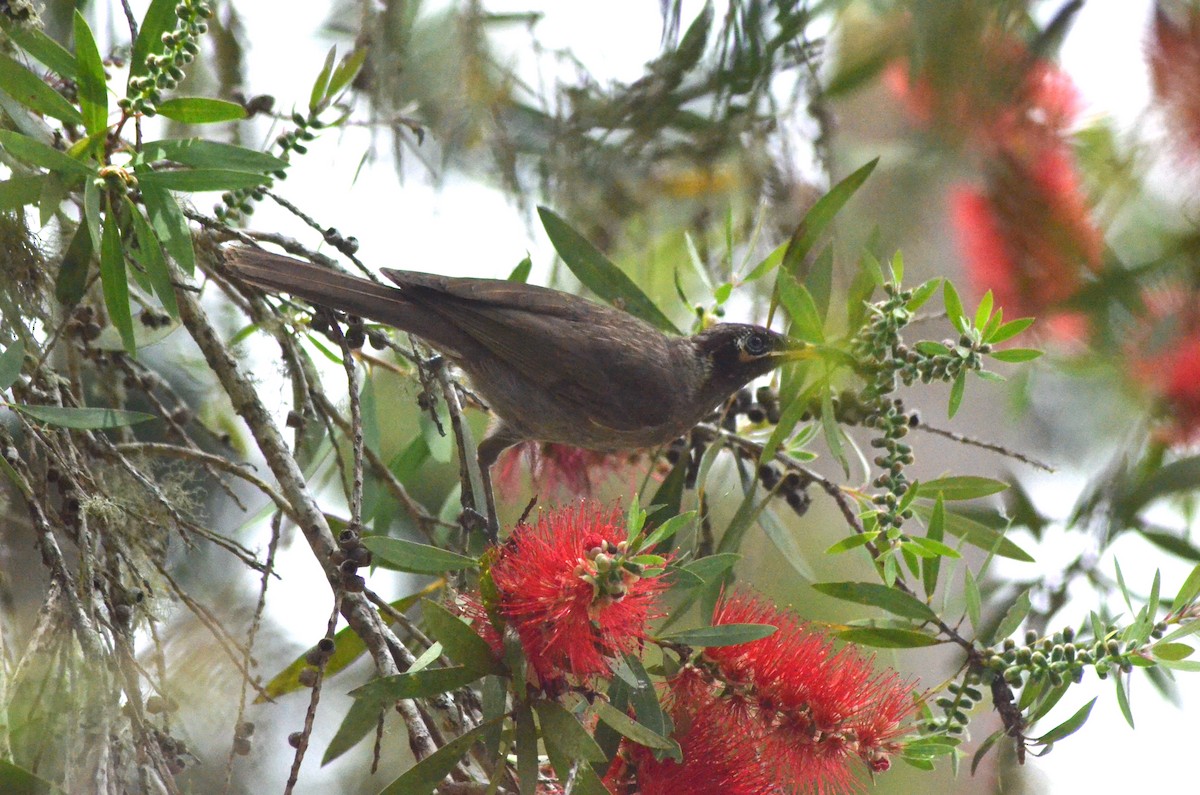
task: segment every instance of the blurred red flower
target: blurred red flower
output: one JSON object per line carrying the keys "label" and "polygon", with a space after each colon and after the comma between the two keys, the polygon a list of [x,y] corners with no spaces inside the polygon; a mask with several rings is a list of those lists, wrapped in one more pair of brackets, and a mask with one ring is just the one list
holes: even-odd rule
{"label": "blurred red flower", "polygon": [[497,590],[497,611],[518,635],[530,665],[543,683],[570,674],[580,677],[608,673],[613,657],[636,650],[645,638],[646,623],[658,614],[657,596],[667,586],[658,576],[646,576],[624,560],[627,531],[620,509],[604,509],[593,503],[574,507],[541,513],[536,525],[520,524],[501,548],[489,572]]}
{"label": "blurred red flower", "polygon": [[502,453],[497,468],[496,484],[508,493],[517,487],[523,459],[526,463],[537,492],[544,494],[566,493],[582,496],[590,496],[596,481],[622,469],[636,458],[610,453],[587,450],[560,444],[531,441],[511,447]]}
{"label": "blurred red flower", "polygon": [[1200,9],[1193,5],[1179,10],[1173,15],[1160,0],[1156,5],[1146,52],[1150,71],[1153,96],[1164,114],[1166,124],[1181,157],[1193,163],[1200,161]]}

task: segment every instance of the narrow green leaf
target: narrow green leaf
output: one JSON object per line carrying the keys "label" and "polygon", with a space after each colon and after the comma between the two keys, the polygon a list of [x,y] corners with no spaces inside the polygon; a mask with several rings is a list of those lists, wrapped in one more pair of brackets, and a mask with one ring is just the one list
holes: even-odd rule
{"label": "narrow green leaf", "polygon": [[1117,693],[1118,704],[1123,716],[1131,729],[1135,727],[1130,705],[1127,691],[1123,676],[1118,674],[1114,678],[1115,686]]}
{"label": "narrow green leaf", "polygon": [[1151,647],[1151,651],[1155,657],[1161,660],[1176,661],[1183,660],[1190,656],[1194,651],[1193,647],[1183,643],[1165,642],[1160,642],[1155,644]]}
{"label": "narrow green leaf", "polygon": [[[947,533],[979,548],[1003,557],[1026,562],[1034,562],[1034,558],[1012,541],[1004,536],[1004,533],[953,511],[947,511],[945,529]],[[930,506],[919,503],[913,506],[913,511],[927,523],[933,511]]]}
{"label": "narrow green leaf", "polygon": [[1036,738],[1034,742],[1046,745],[1050,745],[1069,736],[1079,730],[1086,722],[1097,699],[1093,698],[1069,718],[1040,737]]}
{"label": "narrow green leaf", "polygon": [[989,355],[994,359],[999,361],[1011,363],[1017,363],[1029,361],[1041,357],[1044,352],[1036,349],[1014,348],[992,351]]}
{"label": "narrow green leaf", "polygon": [[242,105],[224,100],[204,97],[173,97],[155,105],[158,113],[164,117],[181,123],[194,125],[234,121],[246,118],[248,112]]}
{"label": "narrow green leaf", "polygon": [[225,143],[197,138],[167,139],[144,143],[139,158],[140,163],[150,163],[157,160],[170,160],[185,165],[201,168],[214,168],[263,173],[286,169],[290,163],[269,153]]}
{"label": "narrow green leaf", "polygon": [[422,601],[424,620],[430,635],[436,640],[442,643],[447,655],[456,662],[473,670],[483,673],[503,673],[503,666],[497,661],[491,648],[487,643],[472,627],[441,605],[430,600]]}
{"label": "narrow green leaf", "polygon": [[161,53],[164,48],[162,34],[175,29],[178,18],[174,9],[179,0],[152,0],[141,22],[137,38],[132,49],[130,64],[130,77],[145,75],[148,71],[146,60],[148,55]]}
{"label": "narrow green leaf", "polygon": [[[944,538],[945,524],[944,496],[939,492],[929,521],[927,525],[926,539],[940,544]],[[940,571],[940,558],[935,557],[922,562],[922,579],[925,592],[927,597],[931,597],[936,589]]]}
{"label": "narrow green leaf", "polygon": [[378,726],[381,717],[391,705],[384,706],[365,700],[356,700],[350,705],[322,757],[321,763],[322,767],[337,759],[355,746]]}
{"label": "narrow green leaf", "polygon": [[673,516],[653,529],[638,545],[637,550],[651,550],[693,522],[696,517],[696,511],[691,511]]}
{"label": "narrow green leaf", "polygon": [[433,792],[473,745],[504,720],[503,716],[483,723],[450,741],[408,770],[402,775],[380,791],[379,795],[428,795]]}
{"label": "narrow green leaf", "polygon": [[821,234],[846,203],[868,178],[878,163],[877,157],[849,175],[831,188],[828,192],[814,203],[794,231],[782,261],[777,279],[776,295],[778,295],[778,279],[787,274],[802,283],[807,279],[803,270],[804,262]]}
{"label": "narrow green leaf", "polygon": [[[6,35],[16,43],[19,47],[59,75],[66,78],[75,79],[77,72],[77,64],[73,55],[60,44],[36,27],[17,24],[6,18],[1,18],[0,25]],[[78,123],[82,123],[81,117]]]}
{"label": "narrow green leaf", "polygon": [[640,745],[650,748],[670,751],[676,749],[678,745],[675,741],[657,733],[618,710],[602,699],[597,699],[593,702],[592,709],[599,719],[625,737]]}
{"label": "narrow green leaf", "polygon": [[55,295],[57,300],[69,308],[78,304],[85,291],[93,253],[92,238],[86,223],[79,224],[66,251],[60,264],[55,286]]}
{"label": "narrow green leaf", "polygon": [[268,181],[270,177],[264,174],[226,169],[186,169],[166,171],[154,171],[144,170],[138,172],[139,184],[143,187],[159,188],[183,192],[224,191],[255,187]]}
{"label": "narrow green leaf", "polygon": [[1009,608],[997,626],[993,636],[994,640],[999,641],[1008,637],[1019,628],[1031,609],[1031,603],[1028,588],[1020,594]]}
{"label": "narrow green leaf", "polygon": [[577,278],[596,295],[610,303],[620,303],[625,310],[667,333],[680,334],[679,330],[629,277],[600,252],[595,246],[552,211],[545,207],[539,207],[538,212],[548,236],[562,260]]}
{"label": "narrow green leaf", "polygon": [[952,385],[948,405],[948,417],[953,418],[957,412],[961,404],[965,389],[967,371],[963,369],[957,377]]}
{"label": "narrow green leaf", "polygon": [[477,560],[454,552],[430,545],[399,539],[375,535],[363,537],[362,543],[377,556],[375,564],[384,568],[417,573],[438,573],[467,569],[479,565]]}
{"label": "narrow green leaf", "polygon": [[39,201],[49,176],[40,174],[32,176],[15,176],[5,181],[0,182],[0,212],[11,212],[16,211],[25,206]]}
{"label": "narrow green leaf", "polygon": [[919,630],[884,627],[853,627],[837,632],[839,638],[848,642],[879,648],[916,648],[937,645],[942,642],[934,635]]}
{"label": "narrow green leaf", "polygon": [[823,325],[815,301],[805,286],[799,283],[792,276],[781,276],[778,281],[781,302],[791,318],[791,324],[789,328],[789,336],[818,344],[824,342]]}
{"label": "narrow green leaf", "polygon": [[116,214],[110,204],[104,221],[100,257],[101,266],[100,270],[106,307],[112,323],[119,331],[126,351],[131,354],[137,353],[130,304],[130,300],[124,254],[121,241],[121,232]]}
{"label": "narrow green leaf", "polygon": [[952,353],[951,349],[939,342],[924,340],[916,343],[915,347],[919,352],[929,356],[946,356]]}
{"label": "narrow green leaf", "polygon": [[15,383],[21,372],[24,358],[24,344],[18,338],[0,355],[0,392],[5,391]]}
{"label": "narrow green leaf", "polygon": [[310,94],[309,109],[311,114],[316,114],[322,109],[334,67],[336,55],[336,45],[330,48],[322,67],[314,83]]}
{"label": "narrow green leaf", "polygon": [[361,46],[345,55],[334,70],[325,92],[325,97],[334,101],[347,85],[348,86],[361,69],[369,53],[369,48],[365,46]]}
{"label": "narrow green leaf", "polygon": [[1132,614],[1137,613],[1132,606],[1132,600],[1124,578],[1123,573],[1118,560],[1114,559],[1114,564],[1116,577],[1119,589],[1129,612]]}
{"label": "narrow green leaf", "polygon": [[760,462],[764,463],[771,460],[784,442],[789,437],[804,414],[808,409],[808,394],[802,394],[794,396],[790,401],[785,403],[780,418],[764,447]]}
{"label": "narrow green leaf", "polygon": [[558,751],[572,761],[579,760],[594,762],[606,762],[603,753],[592,737],[575,716],[556,702],[540,701],[533,705],[540,724],[543,741],[549,743],[553,737]]}
{"label": "narrow green leaf", "polygon": [[92,250],[98,252],[101,248],[102,226],[101,203],[102,199],[100,189],[96,184],[100,181],[92,178],[84,181],[84,218],[88,232],[91,238]]}
{"label": "narrow green leaf", "polygon": [[783,558],[804,581],[812,582],[816,578],[816,574],[809,565],[803,551],[797,541],[795,534],[786,526],[780,520],[769,504],[758,513],[757,520],[759,525]]}
{"label": "narrow green leaf", "polygon": [[844,601],[848,601],[880,608],[896,615],[922,621],[933,621],[937,619],[936,613],[926,604],[908,593],[876,583],[858,582],[829,582],[812,584],[814,589],[824,594]]}
{"label": "narrow green leaf", "polygon": [[9,761],[0,759],[0,791],[10,795],[61,795],[62,791],[48,781],[38,776],[32,772]]}
{"label": "narrow green leaf", "polygon": [[677,632],[661,637],[660,640],[696,647],[711,647],[737,645],[754,641],[770,636],[777,631],[776,627],[764,624],[747,624],[725,624],[699,628]]}
{"label": "narrow green leaf", "polygon": [[912,296],[904,307],[911,312],[915,312],[928,301],[936,291],[942,282],[942,277],[936,277],[926,281],[914,290]]}
{"label": "narrow green leaf", "polygon": [[1178,536],[1173,533],[1149,530],[1144,528],[1137,528],[1138,533],[1156,546],[1172,554],[1192,562],[1200,561],[1200,548],[1185,539]]}
{"label": "narrow green leaf", "polygon": [[1173,461],[1157,469],[1127,495],[1120,499],[1119,505],[1124,515],[1132,516],[1153,500],[1183,491],[1192,491],[1200,481],[1200,456],[1194,456]]}
{"label": "narrow green leaf", "polygon": [[1196,565],[1192,570],[1177,593],[1172,605],[1175,610],[1181,610],[1184,606],[1192,604],[1193,602],[1200,593],[1200,565]]}
{"label": "narrow green leaf", "polygon": [[822,410],[821,423],[825,440],[831,454],[841,465],[844,474],[848,478],[850,473],[849,464],[844,451],[841,439],[841,429],[837,422],[832,402],[833,388],[830,386],[822,390]]}
{"label": "narrow green leaf", "polygon": [[974,575],[968,565],[964,570],[964,594],[966,613],[973,628],[978,632],[981,622],[981,594]]}
{"label": "narrow green leaf", "polygon": [[506,280],[521,283],[527,283],[532,267],[532,263],[531,259],[528,255],[522,259],[509,275]]}
{"label": "narrow green leaf", "polygon": [[528,702],[521,702],[515,706],[514,713],[515,745],[517,753],[517,768],[520,785],[520,795],[536,795],[540,762],[538,755],[538,737],[532,711]]}
{"label": "narrow green leaf", "polygon": [[689,563],[682,567],[686,571],[706,582],[712,582],[724,575],[742,556],[735,553],[719,553],[703,557]]}
{"label": "narrow green leaf", "polygon": [[7,55],[0,54],[0,89],[22,105],[38,113],[72,124],[83,124],[83,117],[75,107],[60,94],[44,82],[41,78]]}
{"label": "narrow green leaf", "polygon": [[78,67],[76,82],[78,90],[78,97],[85,127],[89,134],[95,134],[106,129],[108,112],[106,79],[102,59],[91,30],[82,14],[76,9],[74,16],[75,55]]}
{"label": "narrow green leaf", "polygon": [[158,297],[165,311],[173,318],[179,318],[179,313],[175,293],[168,265],[163,256],[159,241],[148,221],[142,214],[141,210],[126,199],[127,205],[132,220],[142,262],[155,293]]}
{"label": "narrow green leaf", "polygon": [[957,291],[952,283],[948,279],[943,282],[943,300],[949,318],[955,327],[960,333],[964,333],[967,329],[963,305]]}
{"label": "narrow green leaf", "polygon": [[351,691],[349,695],[357,700],[362,700],[377,705],[389,705],[397,701],[406,699],[425,698],[458,689],[477,681],[484,675],[480,671],[461,666],[448,668],[432,668],[381,677]]}
{"label": "narrow green leaf", "polygon": [[991,290],[987,290],[981,300],[977,308],[974,319],[974,325],[976,328],[983,329],[990,317],[994,299]]}
{"label": "narrow green leaf", "polygon": [[790,244],[787,242],[781,244],[760,261],[742,281],[743,284],[754,281],[766,275],[779,266],[783,260],[786,250]]}
{"label": "narrow green leaf", "polygon": [[15,158],[32,165],[45,168],[68,177],[87,177],[96,174],[93,168],[63,152],[25,135],[8,130],[0,130],[0,145]]}
{"label": "narrow green leaf", "polygon": [[983,340],[986,343],[995,345],[1014,337],[1029,327],[1034,322],[1034,318],[1027,317],[1013,320],[1003,324],[990,335]]}
{"label": "narrow green leaf", "polygon": [[880,535],[879,531],[870,531],[872,532],[857,533],[847,537],[832,545],[824,553],[830,555],[839,554],[860,547],[872,542]]}
{"label": "narrow green leaf", "polygon": [[998,729],[986,738],[972,757],[971,770],[972,775],[974,775],[979,765],[993,746],[1001,739],[1007,735],[1004,729]]}
{"label": "narrow green leaf", "polygon": [[195,267],[195,257],[192,238],[186,217],[176,201],[166,189],[152,185],[141,184],[140,187],[152,227],[163,247],[176,263],[186,274],[191,275]]}
{"label": "narrow green leaf", "polygon": [[101,408],[82,408],[16,404],[10,403],[6,406],[43,423],[59,427],[84,430],[107,429],[126,426],[155,419],[154,415],[135,411]]}
{"label": "narrow green leaf", "polygon": [[941,478],[922,482],[920,497],[933,499],[935,495],[946,501],[958,501],[976,499],[1001,492],[1009,488],[1009,484],[1001,481],[979,476],[964,475]]}

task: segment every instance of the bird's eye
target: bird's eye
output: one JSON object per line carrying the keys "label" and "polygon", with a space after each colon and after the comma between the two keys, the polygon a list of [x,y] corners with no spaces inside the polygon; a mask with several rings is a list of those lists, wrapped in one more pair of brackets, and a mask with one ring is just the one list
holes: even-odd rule
{"label": "bird's eye", "polygon": [[743,344],[743,348],[746,353],[753,356],[761,356],[767,353],[768,347],[767,338],[762,333],[751,333],[744,338]]}

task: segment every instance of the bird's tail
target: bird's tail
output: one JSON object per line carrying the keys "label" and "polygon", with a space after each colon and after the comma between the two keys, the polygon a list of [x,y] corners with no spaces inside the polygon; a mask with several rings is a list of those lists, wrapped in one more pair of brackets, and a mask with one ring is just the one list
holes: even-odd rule
{"label": "bird's tail", "polygon": [[349,314],[408,330],[414,320],[412,304],[399,289],[345,274],[290,257],[248,247],[234,247],[225,250],[225,263],[239,279],[270,292],[289,294],[315,304],[343,311]]}

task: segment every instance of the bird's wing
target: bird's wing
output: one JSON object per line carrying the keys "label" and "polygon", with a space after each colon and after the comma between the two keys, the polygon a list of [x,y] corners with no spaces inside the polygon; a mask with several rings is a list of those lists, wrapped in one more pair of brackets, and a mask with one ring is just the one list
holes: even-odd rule
{"label": "bird's wing", "polygon": [[[448,301],[443,299],[426,304],[493,354],[535,388],[576,409],[580,416],[608,429],[634,432],[668,422],[677,394],[673,380],[664,378],[659,361],[668,356],[666,339],[654,328],[643,334],[641,322],[622,312],[617,319],[621,325],[610,324],[614,318],[605,312],[590,316],[593,322],[479,300]],[[407,292],[419,303],[419,289]]]}
{"label": "bird's wing", "polygon": [[565,292],[539,286],[501,280],[442,276],[433,274],[384,268],[380,271],[403,290],[416,294],[422,291],[429,291],[464,301],[484,303],[491,307],[520,310],[569,319],[580,319],[598,311],[602,313],[615,313],[621,316],[630,317],[627,313]]}

